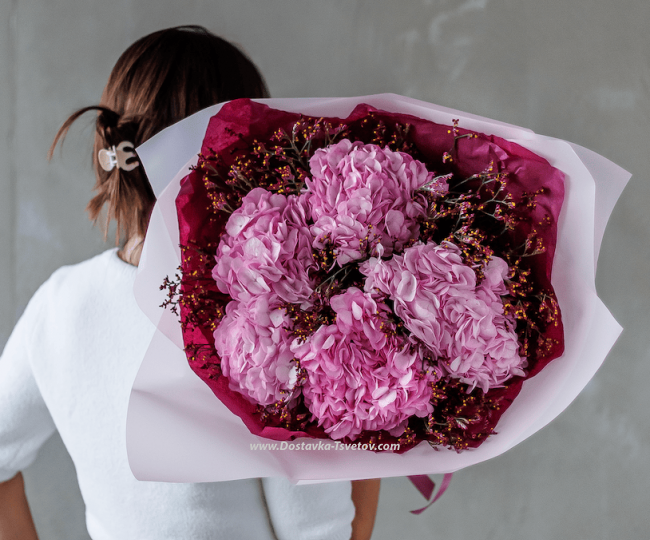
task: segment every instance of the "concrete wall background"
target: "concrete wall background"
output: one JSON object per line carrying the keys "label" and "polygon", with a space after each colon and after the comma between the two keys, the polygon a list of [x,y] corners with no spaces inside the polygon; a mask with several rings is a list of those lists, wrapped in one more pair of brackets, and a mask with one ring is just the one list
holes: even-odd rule
{"label": "concrete wall background", "polygon": [[[93,182],[90,161],[92,128],[76,126],[51,164],[44,157],[58,126],[76,108],[97,102],[112,66],[125,47],[139,37],[162,27],[199,22],[224,37],[240,43],[265,74],[273,97],[342,96],[395,92],[530,128],[537,132],[574,141],[612,159],[635,175],[614,212],[603,241],[597,280],[600,295],[626,330],[603,367],[581,395],[555,422],[504,456],[457,473],[447,494],[421,517],[407,513],[423,502],[405,479],[384,480],[375,538],[516,539],[637,539],[647,537],[650,428],[647,382],[650,378],[649,286],[650,244],[648,137],[650,130],[650,4],[645,0],[384,0],[220,0],[152,1],[120,0],[0,0],[0,276],[3,292],[0,308],[0,347],[37,286],[61,265],[78,262],[106,248],[99,231],[91,227],[84,213]],[[29,497],[42,539],[87,539],[73,467],[57,435],[44,446],[36,463],[25,472]]]}

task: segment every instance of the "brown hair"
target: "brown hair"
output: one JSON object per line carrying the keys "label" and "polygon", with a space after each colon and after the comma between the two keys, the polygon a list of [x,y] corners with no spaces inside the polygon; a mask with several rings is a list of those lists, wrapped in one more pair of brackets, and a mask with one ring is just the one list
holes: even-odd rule
{"label": "brown hair", "polygon": [[268,90],[261,74],[249,58],[235,46],[200,26],[182,26],[158,31],[139,39],[120,56],[112,71],[99,104],[79,109],[66,120],[57,133],[49,152],[50,158],[58,142],[62,141],[73,122],[88,111],[96,111],[96,129],[93,153],[93,164],[96,176],[95,195],[86,208],[92,221],[96,222],[103,207],[107,205],[104,235],[112,218],[117,222],[116,245],[122,236],[128,239],[135,235],[144,236],[155,197],[142,165],[129,172],[116,167],[108,173],[98,165],[98,151],[126,140],[132,142],[136,147],[163,129],[200,110],[216,103],[244,97],[257,98],[268,97]]}

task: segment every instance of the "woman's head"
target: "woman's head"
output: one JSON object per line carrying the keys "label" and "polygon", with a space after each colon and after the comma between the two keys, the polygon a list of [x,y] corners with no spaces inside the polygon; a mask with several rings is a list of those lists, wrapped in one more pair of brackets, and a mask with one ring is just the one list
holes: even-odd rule
{"label": "woman's head", "polygon": [[98,152],[127,140],[138,146],[166,127],[200,110],[216,103],[244,97],[257,98],[268,97],[268,91],[261,75],[253,63],[236,47],[199,26],[184,26],[154,32],[138,40],[122,54],[113,68],[99,105],[81,109],[69,117],[56,135],[51,152],[73,122],[83,114],[91,110],[97,111],[95,140],[93,154],[97,193],[87,206],[91,219],[96,221],[103,207],[107,206],[106,224],[113,218],[118,223],[117,235],[128,238],[137,235],[144,235],[155,197],[141,165],[128,172],[116,167],[109,171],[102,170],[98,162]]}

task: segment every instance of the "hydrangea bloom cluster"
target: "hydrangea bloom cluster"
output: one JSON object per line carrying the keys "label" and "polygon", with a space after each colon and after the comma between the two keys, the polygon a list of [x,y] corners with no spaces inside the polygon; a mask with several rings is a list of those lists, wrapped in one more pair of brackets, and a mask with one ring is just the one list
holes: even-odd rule
{"label": "hydrangea bloom cluster", "polygon": [[380,258],[371,258],[361,265],[360,270],[366,277],[365,290],[372,293],[385,294],[394,302],[395,311],[413,337],[425,344],[440,361],[439,365],[450,375],[469,385],[471,389],[478,385],[484,392],[503,383],[514,375],[522,375],[527,361],[518,354],[519,345],[513,318],[505,315],[501,295],[506,294],[504,280],[509,266],[501,259],[494,256],[486,266],[484,279],[478,286],[475,272],[463,263],[458,246],[448,243],[440,245],[431,242],[426,244],[419,243],[385,261]]}
{"label": "hydrangea bloom cluster", "polygon": [[267,293],[252,298],[245,302],[233,301],[228,304],[226,314],[218,328],[214,333],[216,352],[225,360],[221,363],[223,374],[229,378],[231,388],[245,395],[260,405],[267,406],[284,399],[293,388],[297,379],[296,365],[292,362],[294,356],[289,347],[290,339],[286,317],[278,307],[277,298]]}
{"label": "hydrangea bloom cluster", "polygon": [[408,154],[344,139],[338,143],[316,151],[310,161],[311,177],[306,182],[305,204],[310,208],[313,221],[310,229],[315,239],[314,247],[321,249],[328,245],[333,246],[339,266],[365,257],[367,253],[376,253],[376,245],[381,244],[387,254],[400,250],[411,240],[418,237],[419,229],[417,218],[424,214],[427,206],[425,196],[416,191],[432,179],[433,175],[423,164]]}
{"label": "hydrangea bloom cluster", "polygon": [[[446,375],[486,391],[523,372],[526,360],[520,357],[513,319],[505,315],[501,298],[506,292],[504,280],[509,266],[496,256],[485,266],[480,284],[473,269],[465,264],[456,245],[418,242],[421,218],[429,211],[429,200],[422,191],[442,195],[449,189],[445,179],[435,178],[422,162],[405,153],[345,139],[315,151],[309,163],[311,172],[301,193],[286,195],[256,187],[247,193],[230,217],[218,247],[212,275],[220,291],[233,298],[214,334],[215,348],[231,387],[262,407],[295,401],[300,394],[313,419],[334,439],[355,439],[365,431],[403,434],[411,417],[427,418],[433,411],[432,399],[435,384]],[[320,286],[330,273],[350,269],[361,275],[365,291],[355,286],[341,287],[337,294],[323,295]],[[309,334],[296,337],[297,318],[288,314],[289,305],[311,313],[326,309],[333,315],[314,325]],[[315,253],[329,249],[334,256],[327,268],[317,265]]]}
{"label": "hydrangea bloom cluster", "polygon": [[321,326],[310,339],[302,343],[295,341],[292,348],[307,374],[307,379],[303,386],[303,393],[308,408],[333,439],[349,438],[354,439],[364,430],[374,431],[385,430],[400,435],[404,432],[408,418],[414,415],[424,417],[432,412],[430,383],[439,380],[439,374],[433,369],[423,371],[417,354],[411,350],[407,342],[388,332],[387,308],[357,288],[351,287],[342,294],[331,298],[331,306],[336,314],[336,324]]}
{"label": "hydrangea bloom cluster", "polygon": [[226,233],[217,251],[217,263],[212,273],[218,287],[237,301],[246,301],[260,294],[272,293],[285,302],[294,303],[307,302],[312,292],[312,284],[308,273],[313,267],[310,234],[306,224],[307,211],[302,198],[272,193],[261,188],[255,188],[244,197],[240,208],[236,210],[226,224]]}

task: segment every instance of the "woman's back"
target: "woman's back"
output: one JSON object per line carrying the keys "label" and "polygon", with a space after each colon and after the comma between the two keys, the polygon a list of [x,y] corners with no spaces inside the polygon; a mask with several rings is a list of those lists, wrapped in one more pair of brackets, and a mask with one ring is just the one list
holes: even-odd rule
{"label": "woman's back", "polygon": [[[126,413],[130,390],[141,360],[155,329],[136,304],[131,291],[137,268],[120,260],[115,248],[80,264],[61,268],[38,290],[15,329],[0,362],[0,408],[3,412],[3,426],[0,430],[0,464],[9,463],[0,473],[10,477],[31,462],[41,444],[57,428],[74,462],[86,506],[88,530],[94,540],[130,538],[155,539],[256,539],[274,538],[265,499],[265,490],[283,498],[282,508],[270,503],[271,520],[281,526],[286,516],[278,516],[292,506],[309,506],[307,486],[295,487],[280,479],[254,479],[223,483],[177,484],[136,481],[128,466],[125,438]],[[303,522],[295,530],[296,538],[348,538],[353,514],[349,482],[321,488],[328,501],[327,507],[314,508],[312,524]],[[200,460],[209,460],[211,456],[193,456]]]}

